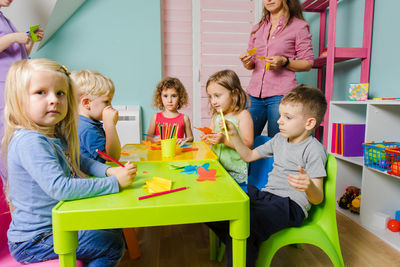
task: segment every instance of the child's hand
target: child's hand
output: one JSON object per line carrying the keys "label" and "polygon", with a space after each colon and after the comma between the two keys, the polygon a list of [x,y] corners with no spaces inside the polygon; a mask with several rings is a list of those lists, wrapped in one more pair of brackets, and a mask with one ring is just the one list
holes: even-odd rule
{"label": "child's hand", "polygon": [[179,145],[187,141],[189,139],[185,138],[178,138],[176,143]]}
{"label": "child's hand", "polygon": [[137,165],[129,162],[125,164],[125,167],[111,167],[107,169],[107,175],[111,175],[116,176],[120,188],[124,188],[128,186],[133,182],[136,175],[137,169]]}
{"label": "child's hand", "polygon": [[102,114],[103,124],[104,122],[105,126],[114,125],[114,127],[117,123],[119,118],[119,115],[117,109],[116,111],[111,105],[104,108]]}
{"label": "child's hand", "polygon": [[[231,121],[227,120],[225,120],[228,133],[231,136],[237,136],[238,134],[238,132],[236,127]],[[224,133],[224,125],[222,119],[219,123],[220,128]]]}
{"label": "child's hand", "polygon": [[161,141],[161,137],[158,135],[154,137],[153,136],[152,142],[157,143],[159,143]]}
{"label": "child's hand", "polygon": [[301,166],[298,166],[299,174],[290,174],[288,177],[288,182],[292,187],[301,192],[305,192],[310,186],[312,182],[311,179],[307,173],[303,170]]}
{"label": "child's hand", "polygon": [[217,133],[213,134],[210,134],[204,135],[204,142],[208,143],[209,144],[219,144],[224,142],[224,135],[221,133]]}

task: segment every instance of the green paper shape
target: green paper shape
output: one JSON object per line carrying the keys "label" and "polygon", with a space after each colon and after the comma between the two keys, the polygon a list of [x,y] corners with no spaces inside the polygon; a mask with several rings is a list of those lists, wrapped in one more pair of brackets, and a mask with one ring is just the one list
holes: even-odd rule
{"label": "green paper shape", "polygon": [[31,36],[32,41],[35,42],[40,41],[40,39],[36,34],[36,33],[39,28],[39,24],[37,25],[30,26],[30,28],[29,32]]}

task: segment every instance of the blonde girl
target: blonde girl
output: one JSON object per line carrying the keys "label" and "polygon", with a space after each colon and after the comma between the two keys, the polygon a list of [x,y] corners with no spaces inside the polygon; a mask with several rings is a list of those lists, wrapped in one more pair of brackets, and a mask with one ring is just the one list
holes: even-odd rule
{"label": "blonde girl", "polygon": [[[77,116],[77,102],[68,70],[55,62],[44,59],[18,60],[11,67],[6,78],[4,119],[5,123],[5,132],[1,147],[8,171],[7,183],[9,200],[12,207],[12,220],[7,234],[10,252],[16,260],[22,263],[32,263],[57,258],[53,248],[52,221],[51,210],[61,200],[71,200],[115,193],[132,183],[136,174],[136,165],[129,163],[124,167],[111,167],[79,155],[79,145],[75,120]],[[109,230],[79,231],[79,245],[76,256],[90,266],[115,266],[123,255],[124,241],[120,229]],[[80,178],[86,174],[99,177],[109,176],[101,179]]]}
{"label": "blonde girl", "polygon": [[235,72],[231,70],[222,70],[212,75],[208,80],[206,84],[206,88],[213,116],[209,127],[217,134],[209,134],[200,136],[204,142],[212,144],[212,148],[219,158],[219,160],[224,167],[242,188],[247,191],[247,163],[243,161],[235,150],[232,142],[224,134],[222,119],[220,114],[221,110],[226,120],[230,121],[237,127],[244,144],[251,148],[253,144],[253,122],[250,114],[246,108],[246,104],[248,97],[241,85],[239,78]]}
{"label": "blonde girl", "polygon": [[188,96],[185,88],[179,79],[171,77],[167,77],[158,83],[158,84],[154,93],[153,100],[153,106],[161,110],[161,112],[157,113],[152,116],[146,139],[155,142],[160,142],[160,133],[158,128],[158,124],[166,123],[171,124],[175,123],[179,126],[177,134],[177,143],[179,144],[185,141],[192,142],[193,140],[193,133],[192,133],[190,120],[188,116],[177,111],[188,103]]}

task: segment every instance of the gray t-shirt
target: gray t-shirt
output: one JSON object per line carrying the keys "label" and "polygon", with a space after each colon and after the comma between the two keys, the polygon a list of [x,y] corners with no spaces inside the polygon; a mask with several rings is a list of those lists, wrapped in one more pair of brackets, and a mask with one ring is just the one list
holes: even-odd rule
{"label": "gray t-shirt", "polygon": [[269,174],[268,182],[262,190],[269,192],[282,197],[288,197],[299,205],[303,210],[306,218],[311,205],[305,193],[297,190],[288,184],[288,178],[289,174],[299,174],[298,168],[299,164],[307,173],[312,178],[325,177],[326,175],[325,165],[327,158],[327,153],[325,148],[318,140],[311,136],[301,143],[295,144],[290,143],[279,133],[269,141],[262,145],[257,147],[256,150],[262,158],[274,157],[273,169]]}

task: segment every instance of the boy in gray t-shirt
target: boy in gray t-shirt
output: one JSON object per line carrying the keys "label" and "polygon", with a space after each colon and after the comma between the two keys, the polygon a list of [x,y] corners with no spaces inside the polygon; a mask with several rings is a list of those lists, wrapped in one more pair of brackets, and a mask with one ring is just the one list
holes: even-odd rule
{"label": "boy in gray t-shirt", "polygon": [[[274,157],[273,169],[269,174],[268,183],[261,191],[250,185],[248,191],[250,202],[250,236],[247,241],[247,266],[255,266],[260,244],[267,239],[274,233],[285,228],[296,226],[300,226],[312,204],[318,204],[322,202],[324,197],[323,186],[323,179],[326,175],[325,166],[327,155],[325,148],[311,135],[313,130],[320,125],[326,111],[327,103],[323,94],[319,89],[304,85],[300,85],[287,93],[282,99],[279,108],[280,117],[278,121],[280,132],[266,143],[252,150],[247,147],[241,140],[234,125],[227,121],[227,129],[238,153],[244,161],[249,162],[268,157]],[[231,267],[231,241],[227,229],[227,224],[221,223],[208,224],[227,245],[227,265]]]}

